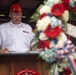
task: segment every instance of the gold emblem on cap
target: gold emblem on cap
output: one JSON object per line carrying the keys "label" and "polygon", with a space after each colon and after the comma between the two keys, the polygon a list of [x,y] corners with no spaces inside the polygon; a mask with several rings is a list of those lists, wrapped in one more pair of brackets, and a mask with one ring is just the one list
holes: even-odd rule
{"label": "gold emblem on cap", "polygon": [[20,11],[20,10],[21,9],[17,10]]}

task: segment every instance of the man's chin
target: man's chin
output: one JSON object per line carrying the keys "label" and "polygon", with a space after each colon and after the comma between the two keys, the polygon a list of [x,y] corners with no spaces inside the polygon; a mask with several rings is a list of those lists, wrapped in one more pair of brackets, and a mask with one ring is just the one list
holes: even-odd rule
{"label": "man's chin", "polygon": [[15,21],[14,24],[20,24],[21,21]]}

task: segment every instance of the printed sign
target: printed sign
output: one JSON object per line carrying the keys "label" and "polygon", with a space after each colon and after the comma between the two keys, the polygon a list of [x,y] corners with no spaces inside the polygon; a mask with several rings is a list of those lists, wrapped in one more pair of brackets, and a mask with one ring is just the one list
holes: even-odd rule
{"label": "printed sign", "polygon": [[66,34],[67,34],[75,38],[76,38],[76,26],[68,23],[67,26],[67,30]]}
{"label": "printed sign", "polygon": [[16,73],[15,75],[38,75],[40,74],[35,71],[30,69],[24,69],[26,70],[22,70]]}

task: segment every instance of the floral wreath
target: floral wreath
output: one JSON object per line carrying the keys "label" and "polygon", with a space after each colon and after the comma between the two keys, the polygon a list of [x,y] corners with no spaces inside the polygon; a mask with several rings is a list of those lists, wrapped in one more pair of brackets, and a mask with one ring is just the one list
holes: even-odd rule
{"label": "floral wreath", "polygon": [[[49,0],[45,1],[44,5],[40,8],[41,9],[37,11],[39,12],[38,15],[38,19],[36,23],[36,27],[34,31],[36,35],[34,39],[35,40],[39,41],[33,46],[37,46],[42,49],[44,50],[39,53],[40,57],[42,57],[42,59],[43,59],[47,62],[49,63],[47,64],[54,64],[50,66],[51,70],[50,69],[49,75],[55,75],[56,67],[59,72],[63,72],[64,74],[65,75],[69,75],[71,74],[76,75],[76,66],[74,58],[75,47],[71,40],[66,37],[68,36],[64,33],[67,31],[67,27],[66,27],[68,23],[67,23],[69,20],[70,16],[69,16],[71,11],[76,12],[76,8],[75,4],[76,0]],[[56,74],[57,75],[57,71]]]}

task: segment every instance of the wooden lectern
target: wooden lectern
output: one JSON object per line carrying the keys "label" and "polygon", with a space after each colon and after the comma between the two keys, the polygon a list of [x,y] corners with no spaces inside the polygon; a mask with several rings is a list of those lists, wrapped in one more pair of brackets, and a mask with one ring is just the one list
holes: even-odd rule
{"label": "wooden lectern", "polygon": [[38,55],[38,53],[22,53],[16,54],[18,53],[14,53],[10,54],[0,54],[0,75],[16,75],[14,74],[18,72],[18,71],[26,69],[26,68],[34,70],[40,74],[41,75],[48,75],[48,71],[47,70],[43,70],[44,66],[46,66],[47,63],[41,59],[37,59]]}

